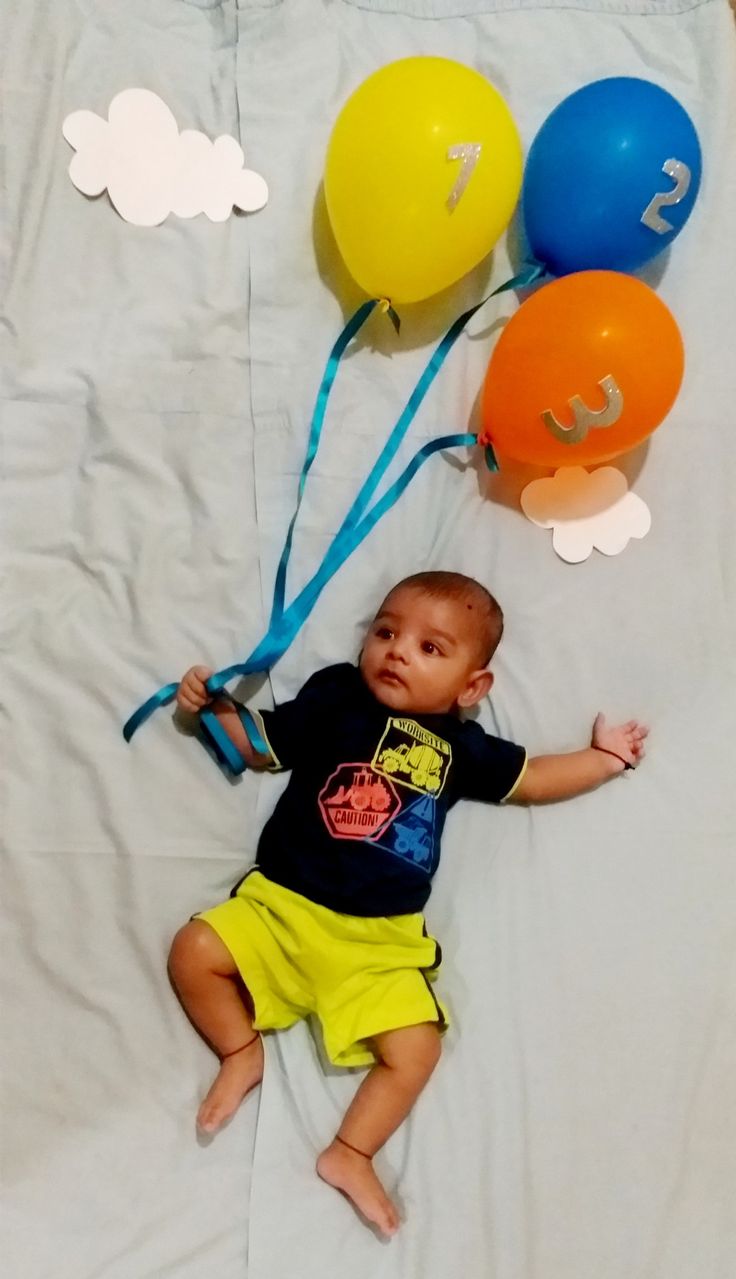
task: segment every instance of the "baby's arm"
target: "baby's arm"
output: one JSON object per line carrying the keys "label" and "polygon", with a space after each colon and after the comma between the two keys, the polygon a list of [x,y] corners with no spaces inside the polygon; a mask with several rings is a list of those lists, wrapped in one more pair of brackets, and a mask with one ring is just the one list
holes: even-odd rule
{"label": "baby's arm", "polygon": [[182,679],[177,694],[177,703],[180,708],[191,713],[197,713],[208,704],[225,731],[250,768],[268,768],[273,762],[271,756],[260,754],[254,750],[237,710],[233,704],[225,698],[213,699],[206,688],[206,682],[214,672],[208,668],[201,666],[194,666],[188,670]]}
{"label": "baby's arm", "polygon": [[649,730],[634,720],[616,727],[607,727],[603,715],[599,714],[594,723],[590,748],[565,754],[540,756],[530,759],[523,777],[509,798],[510,802],[525,803],[540,803],[570,798],[594,788],[630,767],[635,767],[644,755],[643,744]]}

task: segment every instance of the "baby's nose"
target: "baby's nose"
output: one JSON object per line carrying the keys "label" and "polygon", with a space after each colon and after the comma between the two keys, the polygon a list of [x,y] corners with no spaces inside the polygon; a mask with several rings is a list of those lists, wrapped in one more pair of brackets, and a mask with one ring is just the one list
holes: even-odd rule
{"label": "baby's nose", "polygon": [[396,660],[406,663],[408,660],[408,642],[400,636],[394,635],[389,646],[389,655]]}

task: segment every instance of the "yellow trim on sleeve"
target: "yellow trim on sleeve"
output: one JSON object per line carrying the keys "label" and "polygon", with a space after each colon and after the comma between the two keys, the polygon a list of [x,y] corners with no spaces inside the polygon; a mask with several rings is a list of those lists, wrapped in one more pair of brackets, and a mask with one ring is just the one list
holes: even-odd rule
{"label": "yellow trim on sleeve", "polygon": [[511,798],[523,779],[527,769],[529,760],[526,750],[525,751],[524,763],[513,785],[507,793],[501,800],[500,803],[505,803]]}
{"label": "yellow trim on sleeve", "polygon": [[251,710],[251,713],[258,723],[259,730],[268,748],[271,757],[271,761],[266,767],[267,771],[279,771],[283,769],[283,766],[279,760],[272,746],[267,733],[265,727],[261,713],[257,710]]}

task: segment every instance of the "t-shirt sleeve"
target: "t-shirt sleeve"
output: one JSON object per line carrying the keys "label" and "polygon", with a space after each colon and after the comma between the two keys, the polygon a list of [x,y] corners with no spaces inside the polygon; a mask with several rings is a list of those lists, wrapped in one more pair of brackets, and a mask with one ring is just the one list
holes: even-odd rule
{"label": "t-shirt sleeve", "polygon": [[307,752],[314,750],[316,742],[324,731],[325,721],[334,709],[344,706],[354,693],[356,669],[348,663],[321,669],[309,678],[294,699],[279,704],[274,709],[253,712],[256,722],[269,749],[273,761],[271,768],[275,770],[289,770]]}
{"label": "t-shirt sleeve", "polygon": [[477,723],[465,721],[455,751],[455,797],[494,803],[500,803],[509,798],[523,777],[527,763],[527,753],[524,747],[509,741],[487,734]]}

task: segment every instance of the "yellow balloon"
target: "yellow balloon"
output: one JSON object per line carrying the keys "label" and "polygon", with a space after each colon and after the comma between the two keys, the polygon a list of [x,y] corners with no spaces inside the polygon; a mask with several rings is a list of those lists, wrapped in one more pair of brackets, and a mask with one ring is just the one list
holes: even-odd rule
{"label": "yellow balloon", "polygon": [[455,61],[437,57],[412,57],[388,64],[366,79],[348,100],[336,120],[328,146],[325,174],[325,202],[338,247],[353,278],[369,295],[388,298],[394,303],[410,303],[433,295],[467,274],[490,250],[509,222],[518,198],[522,176],[522,150],[514,120],[502,96],[481,74]]}

